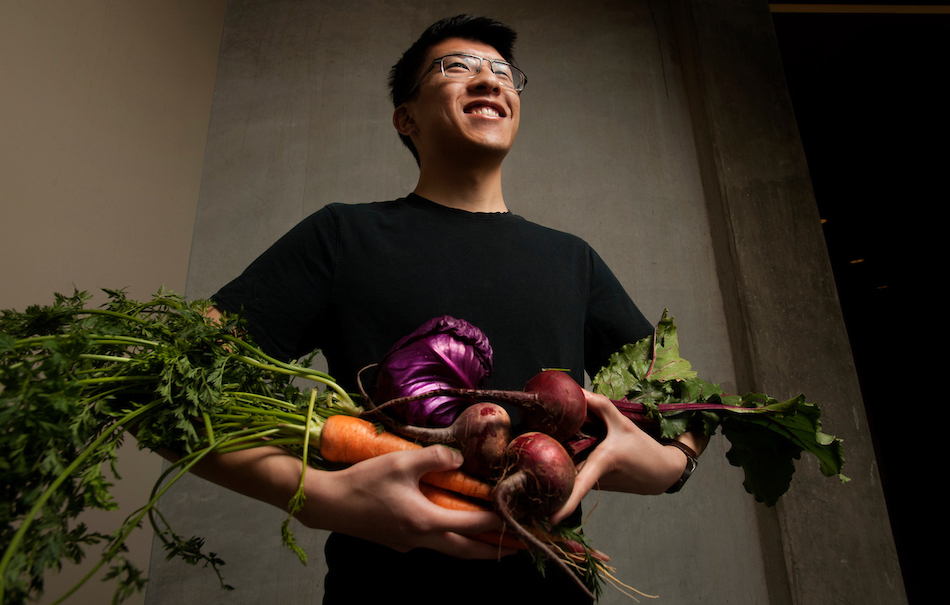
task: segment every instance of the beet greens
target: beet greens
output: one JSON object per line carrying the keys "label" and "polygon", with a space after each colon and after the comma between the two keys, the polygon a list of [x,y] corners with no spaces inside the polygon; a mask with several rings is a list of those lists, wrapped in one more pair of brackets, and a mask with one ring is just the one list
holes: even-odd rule
{"label": "beet greens", "polygon": [[[821,472],[828,477],[838,475],[842,482],[849,480],[839,473],[845,463],[841,440],[822,432],[819,420],[821,412],[816,404],[806,402],[803,394],[782,402],[763,394],[728,395],[717,385],[700,380],[687,361],[679,356],[677,330],[673,319],[665,312],[655,328],[654,335],[623,347],[592,380],[592,391],[606,395],[629,418],[648,430],[654,429],[662,438],[672,438],[694,427],[700,427],[709,436],[719,428],[732,445],[726,456],[730,463],[743,469],[745,474],[744,487],[756,500],[771,506],[788,490],[794,470],[794,461],[804,451],[812,454],[819,460]],[[574,452],[594,445],[597,439],[590,439],[581,444],[575,443]],[[596,431],[595,422],[585,428]]]}

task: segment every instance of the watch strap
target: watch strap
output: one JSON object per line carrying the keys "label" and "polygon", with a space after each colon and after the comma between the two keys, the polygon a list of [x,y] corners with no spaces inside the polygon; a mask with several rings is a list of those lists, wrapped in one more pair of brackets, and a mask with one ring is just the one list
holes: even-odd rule
{"label": "watch strap", "polygon": [[698,456],[694,450],[685,444],[675,440],[669,439],[662,439],[661,442],[665,445],[671,445],[681,450],[687,456],[687,463],[683,473],[679,480],[666,491],[666,493],[675,493],[681,490],[688,479],[698,466]]}

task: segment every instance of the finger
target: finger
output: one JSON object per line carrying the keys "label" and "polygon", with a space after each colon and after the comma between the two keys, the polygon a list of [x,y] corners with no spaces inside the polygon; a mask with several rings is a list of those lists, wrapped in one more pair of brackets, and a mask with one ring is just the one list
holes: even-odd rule
{"label": "finger", "polygon": [[609,420],[626,419],[612,402],[606,396],[597,394],[584,390],[588,410],[592,411],[599,417],[606,422]]}
{"label": "finger", "polygon": [[463,462],[463,458],[460,452],[451,448],[440,445],[433,445],[418,450],[414,450],[403,453],[409,455],[411,472],[418,473],[418,478],[430,472],[450,471],[457,469]]}
{"label": "finger", "polygon": [[485,512],[451,510],[430,502],[425,496],[421,496],[424,502],[420,502],[420,506],[426,506],[429,510],[425,512],[430,515],[429,519],[434,531],[449,531],[462,534],[476,534],[486,531],[501,530],[504,525],[500,517],[492,511],[483,511]]}
{"label": "finger", "polygon": [[461,464],[462,458],[461,454],[453,449],[441,446],[433,446],[424,449],[433,451],[423,453],[418,451],[414,452],[416,460],[412,461],[412,471],[406,472],[415,488],[413,492],[414,504],[420,515],[426,517],[432,531],[446,531],[458,533],[471,534],[502,529],[503,522],[487,503],[472,502],[467,504],[462,496],[456,500],[450,498],[447,504],[437,503],[429,499],[420,487],[427,476],[437,475],[442,472],[455,470]]}
{"label": "finger", "polygon": [[599,394],[586,389],[584,389],[584,393],[587,404],[602,408],[609,405],[613,405],[605,395]]}
{"label": "finger", "polygon": [[[419,491],[420,506],[430,507],[432,518],[439,523],[438,529],[468,534],[501,529],[503,524],[500,518],[492,511],[483,511],[453,510],[433,503]],[[412,453],[417,454],[412,473],[416,483],[429,474],[456,470],[462,463],[463,457],[457,450],[439,445],[434,445]]]}
{"label": "finger", "polygon": [[[429,547],[451,554],[459,553],[466,558],[486,558],[490,555],[496,557],[511,554],[508,549],[500,549],[497,543],[490,544],[490,550],[485,548],[485,541],[470,538],[482,534],[503,532],[504,524],[498,515],[487,509],[483,511],[462,511],[452,510],[431,502],[423,496],[423,500],[420,504],[419,514],[427,519],[428,530],[424,531],[424,539],[430,540]],[[447,552],[449,545],[453,546],[454,550]]]}
{"label": "finger", "polygon": [[592,462],[589,458],[579,469],[578,475],[576,476],[571,494],[567,501],[560,509],[550,516],[550,522],[555,525],[567,517],[578,507],[585,496],[596,486],[600,476],[600,464],[595,460]]}

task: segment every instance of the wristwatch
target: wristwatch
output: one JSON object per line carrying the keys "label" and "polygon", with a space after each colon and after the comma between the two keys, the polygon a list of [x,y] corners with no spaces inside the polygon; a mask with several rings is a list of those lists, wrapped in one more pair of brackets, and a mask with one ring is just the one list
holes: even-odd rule
{"label": "wristwatch", "polygon": [[671,445],[681,450],[687,456],[687,465],[682,475],[677,482],[668,489],[665,493],[676,493],[681,489],[688,479],[698,466],[697,454],[692,448],[678,441],[671,439],[662,439],[661,442],[665,445]]}

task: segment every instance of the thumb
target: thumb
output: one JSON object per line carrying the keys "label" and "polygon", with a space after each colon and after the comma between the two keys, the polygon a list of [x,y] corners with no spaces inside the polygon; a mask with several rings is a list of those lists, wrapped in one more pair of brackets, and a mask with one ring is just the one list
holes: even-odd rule
{"label": "thumb", "polygon": [[463,462],[463,457],[459,451],[442,445],[431,445],[423,448],[414,452],[414,467],[420,476],[429,473],[456,470]]}
{"label": "thumb", "polygon": [[585,400],[590,411],[605,421],[616,416],[623,417],[615,406],[606,396],[585,390]]}
{"label": "thumb", "polygon": [[580,505],[583,499],[596,485],[598,476],[594,465],[589,464],[589,460],[581,464],[578,468],[579,471],[576,477],[572,491],[566,503],[557,511],[550,516],[549,521],[554,525],[566,518]]}

